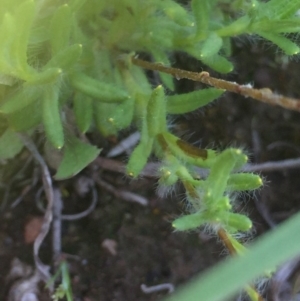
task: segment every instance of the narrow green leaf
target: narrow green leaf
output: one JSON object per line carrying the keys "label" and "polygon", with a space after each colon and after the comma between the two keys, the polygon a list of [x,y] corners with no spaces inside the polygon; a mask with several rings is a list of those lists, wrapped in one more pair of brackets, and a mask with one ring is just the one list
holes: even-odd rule
{"label": "narrow green leaf", "polygon": [[105,136],[116,135],[118,130],[126,129],[131,124],[135,107],[135,103],[134,99],[127,99],[120,104],[112,103],[105,103],[93,101],[94,109],[94,117],[99,131]]}
{"label": "narrow green leaf", "polygon": [[204,37],[208,28],[210,17],[210,9],[211,11],[210,5],[208,0],[192,0],[191,4],[193,13],[195,18],[196,28],[197,35],[199,36],[203,35]]}
{"label": "narrow green leaf", "polygon": [[128,91],[133,95],[137,93],[150,94],[152,91],[152,87],[147,77],[144,69],[134,65],[132,66],[131,66],[129,70],[122,70],[123,78],[125,84]]}
{"label": "narrow green leaf", "polygon": [[12,46],[12,57],[16,60],[17,64],[17,68],[26,72],[28,64],[27,63],[27,48],[29,40],[30,32],[32,24],[35,14],[35,3],[33,0],[29,0],[24,2],[18,6],[14,15],[16,26],[16,30],[13,41]]}
{"label": "narrow green leaf", "polygon": [[209,56],[202,56],[201,53],[201,45],[199,44],[192,48],[191,47],[186,49],[187,52],[191,55],[200,60],[205,64],[218,72],[223,73],[227,73],[232,71],[233,69],[233,64],[228,60],[224,57],[218,54],[216,54]]}
{"label": "narrow green leaf", "polygon": [[110,111],[108,115],[107,116],[109,121],[116,129],[121,130],[126,128],[130,126],[132,122],[134,110],[134,107],[135,103],[133,99],[128,99],[119,104],[110,104],[115,106],[115,109]]}
{"label": "narrow green leaf", "polygon": [[106,102],[110,103],[115,102],[121,102],[127,99],[129,96],[126,91],[115,85],[99,81],[81,73],[76,73],[71,78],[71,82],[75,89],[93,98],[102,102]]}
{"label": "narrow green leaf", "polygon": [[252,223],[250,219],[246,216],[245,215],[231,212],[224,212],[220,213],[220,218],[224,225],[225,229],[228,227],[235,232],[240,231],[248,231],[251,229],[252,225]]}
{"label": "narrow green leaf", "polygon": [[1,73],[5,73],[9,74],[9,72],[13,69],[12,64],[12,58],[10,57],[11,51],[11,45],[14,41],[14,36],[16,32],[16,25],[17,25],[13,17],[10,13],[6,12],[3,16],[2,18],[0,34],[0,41],[1,45],[0,52],[0,63]]}
{"label": "narrow green leaf", "polygon": [[133,177],[137,177],[143,169],[144,168],[153,149],[154,139],[150,137],[149,137],[146,118],[145,116],[141,121],[141,129],[140,131],[141,135],[139,144],[137,145],[131,154],[128,163],[126,167],[126,171],[129,176]]}
{"label": "narrow green leaf", "polygon": [[62,70],[67,71],[75,65],[75,64],[79,59],[81,55],[82,51],[82,45],[80,44],[75,44],[70,46],[69,46],[62,50],[52,57],[50,61],[48,62],[44,68],[44,70],[55,67],[61,68]]}
{"label": "narrow green leaf", "polygon": [[141,141],[135,148],[131,154],[130,157],[129,161],[126,167],[126,172],[129,176],[134,177],[134,178],[138,176],[145,166],[151,153],[153,145],[153,139],[150,138],[147,142]]}
{"label": "narrow green leaf", "polygon": [[[154,58],[157,63],[161,63],[166,66],[170,66],[170,62],[168,58],[167,54],[162,51],[156,50],[156,49],[152,51],[152,54]],[[162,81],[162,82],[169,90],[174,91],[175,89],[174,80],[173,76],[170,75],[162,72],[159,72],[159,75]]]}
{"label": "narrow green leaf", "polygon": [[57,9],[51,21],[50,30],[50,40],[52,51],[52,55],[55,55],[65,48],[66,48],[69,43],[71,31],[72,19],[72,15],[69,7],[66,3]]}
{"label": "narrow green leaf", "polygon": [[197,57],[202,61],[202,62],[210,67],[215,70],[221,73],[227,73],[232,71],[233,69],[233,64],[224,57],[217,54],[214,55],[209,57],[201,57],[201,55]]}
{"label": "narrow green leaf", "polygon": [[295,15],[298,10],[300,9],[300,5],[299,1],[274,0],[272,0],[265,3],[264,2],[260,4],[260,7],[258,15],[261,18],[276,19],[278,20],[288,18]]}
{"label": "narrow green leaf", "polygon": [[90,127],[92,123],[93,117],[93,104],[91,98],[79,92],[75,94],[73,101],[74,107],[73,107],[77,125],[80,131],[83,133],[87,132]]}
{"label": "narrow green leaf", "polygon": [[260,176],[257,175],[252,173],[238,173],[234,174],[231,174],[229,177],[226,190],[231,191],[238,191],[253,190],[258,189],[261,185],[262,187],[263,182]]}
{"label": "narrow green leaf", "polygon": [[213,88],[208,88],[206,89],[199,90],[188,93],[170,96],[167,97],[167,112],[171,114],[182,114],[194,111],[195,110],[206,105],[222,95],[224,92],[224,90]]}
{"label": "narrow green leaf", "polygon": [[158,142],[162,148],[166,152],[171,152],[174,156],[187,162],[191,164],[206,168],[212,166],[216,157],[216,153],[212,150],[206,149],[201,149],[194,146],[182,140],[168,132],[164,132],[156,136]]}
{"label": "narrow green leaf", "polygon": [[112,108],[114,109],[117,106],[114,104],[112,104],[93,101],[94,115],[93,113],[96,126],[98,130],[104,137],[117,135],[117,130],[111,122],[109,122],[109,118],[107,118],[107,112],[111,112]]}
{"label": "narrow green leaf", "polygon": [[42,114],[41,101],[38,100],[19,110],[7,115],[7,118],[9,126],[15,131],[19,132],[28,130],[36,126],[41,123],[42,118]]}
{"label": "narrow green leaf", "polygon": [[201,300],[210,301],[222,301],[236,293],[255,278],[287,260],[299,255],[300,253],[300,245],[298,240],[300,225],[300,212],[289,220],[260,238],[253,245],[244,256],[230,258],[210,270],[203,275],[197,276],[196,278],[173,295],[163,300],[166,301],[197,301]]}
{"label": "narrow green leaf", "polygon": [[154,137],[155,136],[162,131],[164,131],[167,129],[166,122],[166,112],[165,108],[166,104],[165,99],[164,88],[160,85],[153,90],[148,103],[147,108],[147,116],[146,114],[148,133],[150,137]]}
{"label": "narrow green leaf", "polygon": [[158,3],[165,14],[172,20],[180,25],[185,26],[192,26],[192,22],[190,18],[190,15],[186,9],[179,4],[174,1],[170,0],[159,1]]}
{"label": "narrow green leaf", "polygon": [[246,163],[247,159],[246,155],[243,154],[241,150],[238,149],[228,148],[221,153],[217,156],[208,176],[206,180],[207,187],[210,187],[211,194],[209,197],[214,201],[212,202],[217,202],[218,199],[222,198],[227,185],[228,177],[229,179],[230,174],[235,167],[238,162],[243,161],[243,163]]}
{"label": "narrow green leaf", "polygon": [[188,230],[197,228],[206,223],[207,223],[207,219],[205,217],[202,213],[197,213],[193,214],[187,215],[181,217],[177,219],[172,222],[172,225],[176,230],[181,231],[186,231]]}
{"label": "narrow green leaf", "polygon": [[15,112],[21,110],[27,106],[33,103],[40,97],[41,97],[42,90],[35,88],[37,87],[27,87],[25,88],[21,87],[21,88],[7,98],[4,103],[0,106],[0,112],[6,114],[14,113]]}
{"label": "narrow green leaf", "polygon": [[36,85],[49,84],[53,83],[58,80],[59,77],[62,73],[62,69],[58,68],[49,68],[41,72],[37,72],[29,76],[28,80],[24,85],[25,87],[31,85]]}
{"label": "narrow green leaf", "polygon": [[277,34],[262,32],[258,32],[259,35],[275,44],[280,48],[288,55],[294,55],[299,53],[300,52],[300,48],[294,43],[285,37],[281,35]]}
{"label": "narrow green leaf", "polygon": [[216,31],[217,34],[223,37],[224,36],[228,36],[230,37],[239,35],[247,32],[249,26],[251,21],[250,17],[246,15],[241,17],[230,24],[221,28]]}
{"label": "narrow green leaf", "polygon": [[283,33],[281,34],[294,33],[298,33],[300,29],[300,21],[298,17],[293,17],[295,18],[291,18],[283,20],[275,20],[277,19],[271,20],[265,20],[254,23],[251,27],[251,31],[255,33],[264,32],[276,34]]}
{"label": "narrow green leaf", "polygon": [[44,96],[42,102],[42,114],[44,127],[47,139],[50,141],[53,146],[59,149],[63,147],[64,143],[64,134],[62,122],[61,117],[61,110],[59,104],[59,93],[57,87],[52,87],[54,88],[49,88],[45,91]]}
{"label": "narrow green leaf", "polygon": [[218,53],[222,46],[223,42],[222,38],[217,34],[217,33],[214,32],[210,33],[206,40],[204,42],[201,48],[200,55],[201,58],[204,58],[212,56],[218,54]]}

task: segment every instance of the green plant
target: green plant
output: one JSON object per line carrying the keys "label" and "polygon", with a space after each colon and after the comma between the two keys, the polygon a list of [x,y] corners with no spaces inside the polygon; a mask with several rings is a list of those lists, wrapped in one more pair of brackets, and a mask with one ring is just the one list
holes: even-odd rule
{"label": "green plant", "polygon": [[57,269],[56,274],[51,278],[47,284],[48,288],[52,286],[53,286],[54,282],[61,278],[60,285],[56,288],[54,293],[52,297],[54,301],[58,301],[66,297],[67,301],[71,301],[73,300],[73,296],[72,291],[70,278],[68,266],[66,261],[63,260],[59,265]]}
{"label": "green plant", "polygon": [[250,248],[245,255],[237,258],[232,258],[220,264],[203,275],[198,276],[185,286],[182,290],[170,297],[165,299],[165,301],[176,301],[185,300],[194,301],[198,300],[217,301],[225,300],[247,284],[260,274],[264,273],[271,268],[282,263],[290,258],[293,258],[299,254],[300,250],[299,243],[294,238],[299,228],[300,218],[298,214],[278,227],[274,232],[268,233],[263,237],[258,239]]}
{"label": "green plant", "polygon": [[[170,132],[167,121],[168,114],[181,114],[190,112],[211,102],[228,89],[267,101],[277,98],[268,90],[256,90],[212,78],[205,72],[198,74],[199,79],[215,87],[179,95],[165,95],[165,88],[174,92],[174,84],[171,74],[179,78],[189,76],[189,72],[172,72],[168,54],[175,51],[183,51],[201,61],[209,67],[221,73],[227,73],[233,70],[233,65],[228,58],[231,52],[230,38],[244,34],[260,36],[272,42],[288,55],[297,54],[300,50],[298,45],[284,35],[299,32],[299,19],[295,15],[300,7],[300,1],[271,0],[267,2],[259,1],[208,1],[192,0],[190,10],[171,0],[114,0],[110,1],[76,0],[65,1],[51,0],[42,1],[24,0],[3,1],[0,16],[0,76],[0,134],[1,159],[13,158],[23,148],[18,132],[32,134],[41,124],[47,140],[45,148],[54,148],[60,152],[62,159],[55,176],[58,180],[70,177],[79,172],[97,157],[100,150],[79,138],[84,134],[97,129],[104,136],[116,135],[121,130],[133,125],[138,129],[141,135],[140,141],[130,156],[126,173],[133,178],[138,177],[153,152],[161,161],[159,185],[170,186],[181,180],[185,188],[187,200],[191,203],[191,212],[175,220],[172,225],[180,232],[206,225],[217,233],[231,253],[244,253],[245,249],[235,237],[236,232],[251,230],[252,221],[243,214],[234,212],[233,196],[235,192],[256,189],[263,184],[259,176],[238,171],[247,161],[247,156],[239,149],[229,148],[219,152],[212,149],[200,149],[188,144]],[[150,68],[159,71],[162,85],[153,88],[143,70],[150,66],[136,58],[138,53],[144,53],[160,65],[151,63]],[[210,175],[199,179],[193,166],[207,169]],[[253,301],[259,297],[249,285],[247,289]],[[221,4],[226,4],[230,13],[223,12]]]}

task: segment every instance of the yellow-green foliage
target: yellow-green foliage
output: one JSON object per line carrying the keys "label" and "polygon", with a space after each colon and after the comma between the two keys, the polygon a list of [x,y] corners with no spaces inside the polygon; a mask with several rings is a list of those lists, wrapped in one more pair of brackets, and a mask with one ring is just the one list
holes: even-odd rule
{"label": "yellow-green foliage", "polygon": [[[110,1],[80,0],[58,1],[22,0],[6,1],[2,0],[0,16],[0,57],[1,91],[0,110],[2,118],[9,119],[9,115],[35,103],[44,101],[44,90],[55,89],[59,86],[59,100],[60,114],[64,112],[63,105],[69,105],[70,100],[75,99],[74,106],[78,108],[79,102],[78,98],[73,97],[73,93],[82,93],[89,97],[84,107],[86,112],[91,112],[95,101],[108,103],[125,101],[128,97],[133,99],[121,111],[128,107],[148,106],[146,103],[137,105],[137,93],[145,94],[143,100],[149,99],[151,92],[141,88],[150,84],[140,68],[131,66],[129,54],[141,51],[148,53],[157,61],[169,66],[168,53],[177,50],[186,52],[201,60],[206,64],[220,72],[230,72],[234,66],[224,57],[224,53],[228,53],[228,37],[244,34],[259,34],[277,45],[290,55],[299,52],[299,47],[281,34],[295,32],[299,30],[299,20],[294,14],[299,8],[299,1],[288,1],[288,5],[282,0],[272,0],[267,3],[256,1],[234,1],[229,7],[238,18],[230,18],[221,11],[221,1],[195,0],[185,7],[172,0],[114,0]],[[129,114],[133,118],[126,122],[100,122],[95,113],[94,118],[103,134],[111,134],[142,118],[140,110],[136,109],[134,114]],[[176,108],[171,108],[169,103],[169,112],[177,114],[196,109],[195,99],[200,96],[199,106],[205,105],[200,93],[184,108],[177,99]],[[57,146],[62,144],[54,142],[50,135],[49,122],[45,121],[46,114],[35,112],[34,120],[42,120],[47,138]],[[161,74],[162,81],[169,89],[175,89],[170,76]],[[88,121],[79,121],[79,129],[85,132],[93,123],[90,116]],[[114,106],[100,106],[96,111],[114,110]],[[62,128],[65,120],[61,118],[56,118]],[[53,104],[52,112],[56,112],[57,105]],[[132,76],[131,80],[126,78],[128,71]],[[76,121],[81,120],[76,113]],[[29,129],[25,121],[24,129]],[[22,130],[19,124],[18,130]]]}
{"label": "yellow-green foliage", "polygon": [[[300,47],[283,35],[299,31],[300,20],[295,14],[300,8],[300,0],[243,1],[209,0],[193,0],[186,6],[171,0],[0,0],[0,134],[0,148],[6,147],[7,135],[16,137],[15,132],[29,131],[42,124],[47,139],[55,148],[62,149],[64,156],[58,177],[66,178],[78,172],[98,155],[99,150],[78,141],[75,134],[79,131],[83,133],[97,129],[105,136],[115,135],[121,130],[133,125],[141,132],[141,140],[131,155],[126,172],[133,177],[138,177],[152,152],[162,161],[160,185],[173,185],[178,180],[182,181],[186,189],[187,198],[193,205],[192,214],[177,219],[173,226],[179,230],[192,229],[207,223],[215,228],[222,227],[229,233],[248,230],[251,226],[251,221],[243,215],[232,212],[231,192],[255,189],[262,183],[258,176],[234,172],[246,162],[246,156],[238,149],[227,149],[220,153],[209,149],[199,149],[188,144],[172,134],[167,127],[167,114],[182,114],[192,111],[209,103],[221,95],[224,91],[212,88],[181,95],[166,96],[165,89],[174,90],[174,82],[169,75],[160,74],[163,86],[153,88],[142,68],[132,65],[131,57],[143,52],[161,64],[170,65],[169,53],[176,51],[186,52],[222,74],[232,71],[234,66],[230,61],[230,38],[243,34],[260,35],[272,42],[289,55],[297,54]],[[195,176],[194,165],[207,169],[209,175],[200,180]],[[20,140],[12,139],[16,144],[5,158],[11,157],[20,151]],[[226,3],[230,14],[222,12],[222,3]],[[77,165],[67,170],[76,161]],[[72,146],[65,141],[73,141]],[[83,158],[87,153],[89,159]]]}

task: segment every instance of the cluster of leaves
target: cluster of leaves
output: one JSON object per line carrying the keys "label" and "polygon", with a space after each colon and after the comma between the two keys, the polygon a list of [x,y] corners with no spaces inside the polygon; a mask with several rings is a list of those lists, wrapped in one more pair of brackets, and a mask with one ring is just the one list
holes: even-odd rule
{"label": "cluster of leaves", "polygon": [[67,262],[63,260],[60,264],[55,274],[47,284],[48,288],[52,286],[59,277],[61,277],[61,283],[56,289],[53,296],[52,297],[54,301],[58,301],[64,298],[68,301],[73,301],[73,298],[71,286],[71,281],[68,267]]}
{"label": "cluster of leaves", "polygon": [[[187,144],[169,131],[167,121],[168,114],[184,114],[205,105],[220,96],[224,90],[209,88],[186,94],[166,96],[164,90],[174,91],[173,79],[168,75],[160,73],[162,85],[153,88],[143,69],[132,64],[131,57],[141,52],[146,53],[155,61],[170,66],[168,54],[174,51],[183,51],[198,59],[211,68],[222,73],[233,71],[233,65],[228,59],[231,53],[230,38],[244,34],[255,34],[272,42],[289,55],[299,53],[300,47],[283,35],[300,31],[300,21],[296,14],[300,6],[300,1],[271,0],[267,2],[252,0],[227,1],[223,0],[192,0],[188,9],[173,0],[68,0],[1,0],[0,25],[0,159],[12,158],[23,148],[17,132],[32,132],[36,129],[43,129],[47,139],[46,146],[60,150],[63,157],[56,176],[57,180],[69,177],[80,171],[99,154],[99,150],[79,139],[80,135],[97,129],[105,136],[114,135],[133,124],[141,133],[141,140],[130,157],[127,167],[127,174],[137,178],[152,152],[162,160],[160,184],[170,186],[181,180],[185,186],[187,198],[192,205],[192,214],[177,219],[173,225],[177,230],[188,230],[208,223],[214,230],[225,229],[229,234],[250,229],[253,224],[246,216],[232,212],[231,192],[255,189],[263,183],[257,175],[233,172],[246,162],[247,158],[240,150],[230,148],[219,153],[209,149],[201,150]],[[192,166],[200,166],[209,170],[209,176],[198,180]],[[240,251],[241,245],[230,235],[235,250]]]}
{"label": "cluster of leaves", "polygon": [[[242,34],[254,34],[262,36],[276,44],[288,54],[295,54],[299,52],[299,47],[281,34],[299,32],[299,18],[294,15],[299,8],[299,1],[292,1],[272,0],[266,3],[255,1],[211,1],[191,0],[191,8],[187,9],[172,0],[152,0],[147,2],[138,0],[113,1],[73,0],[67,1],[49,0],[45,1],[23,0],[3,1],[0,18],[1,30],[0,38],[1,44],[0,62],[1,114],[1,132],[3,140],[13,137],[12,131],[24,131],[34,128],[42,123],[47,137],[53,146],[60,149],[64,146],[66,133],[72,131],[72,119],[66,107],[72,105],[77,127],[84,134],[94,125],[105,135],[116,134],[121,129],[128,127],[132,122],[139,123],[142,118],[142,112],[152,92],[152,88],[142,69],[131,65],[121,56],[134,52],[147,52],[157,61],[169,66],[168,53],[176,50],[187,52],[215,70],[226,73],[233,69],[233,64],[225,57],[230,55],[230,38]],[[194,105],[178,100],[167,100],[170,105],[166,113],[180,114],[201,106],[196,100],[202,98],[204,92],[192,95],[189,101],[194,101]],[[161,74],[162,83],[171,90],[175,90],[171,76]],[[224,14],[221,8],[228,4],[230,13]],[[9,156],[15,155],[9,151]]]}

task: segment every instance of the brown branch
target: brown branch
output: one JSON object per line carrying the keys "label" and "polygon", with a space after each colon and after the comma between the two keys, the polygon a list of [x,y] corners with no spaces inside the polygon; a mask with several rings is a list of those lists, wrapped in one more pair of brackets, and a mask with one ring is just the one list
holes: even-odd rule
{"label": "brown branch", "polygon": [[273,93],[270,89],[266,88],[259,89],[255,89],[247,85],[240,85],[234,82],[230,82],[225,80],[215,78],[210,76],[208,72],[202,72],[198,73],[170,67],[165,66],[159,63],[153,63],[139,59],[136,57],[132,57],[132,63],[145,69],[147,69],[162,72],[169,74],[173,76],[178,80],[184,78],[189,79],[194,81],[198,81],[211,86],[231,92],[237,93],[242,95],[246,97],[250,97],[268,104],[273,105],[277,105],[290,110],[300,111],[300,100],[298,99],[291,98]]}

